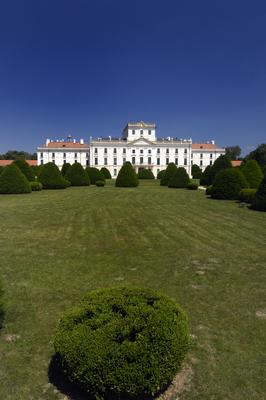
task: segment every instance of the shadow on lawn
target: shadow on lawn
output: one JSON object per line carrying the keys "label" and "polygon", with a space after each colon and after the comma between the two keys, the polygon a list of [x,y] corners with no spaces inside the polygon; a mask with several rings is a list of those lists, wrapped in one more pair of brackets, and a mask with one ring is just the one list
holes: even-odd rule
{"label": "shadow on lawn", "polygon": [[[98,400],[95,396],[91,395],[84,391],[74,384],[68,380],[65,374],[64,374],[60,365],[60,358],[58,354],[54,354],[51,359],[48,369],[48,374],[49,382],[55,386],[61,393],[67,396],[72,400]],[[119,396],[121,397],[115,397],[108,394],[105,398],[109,400],[156,400],[168,387],[158,393],[154,397],[143,395],[134,398],[124,395]]]}

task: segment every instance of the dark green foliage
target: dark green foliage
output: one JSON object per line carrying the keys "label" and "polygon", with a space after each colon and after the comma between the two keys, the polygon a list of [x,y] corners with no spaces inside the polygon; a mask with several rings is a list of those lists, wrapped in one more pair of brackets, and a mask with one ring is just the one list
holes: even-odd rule
{"label": "dark green foliage", "polygon": [[266,211],[266,175],[265,175],[256,193],[252,202],[251,207],[256,210],[262,211]]}
{"label": "dark green foliage", "polygon": [[204,186],[208,186],[211,185],[211,168],[212,168],[209,164],[205,169],[200,179],[200,184]]}
{"label": "dark green foliage", "polygon": [[198,188],[198,184],[194,183],[195,182],[191,182],[189,183],[188,183],[186,187],[188,188],[186,189],[193,190],[197,190]]}
{"label": "dark green foliage", "polygon": [[256,190],[259,186],[263,178],[263,174],[259,165],[256,160],[249,160],[242,166],[241,171],[244,175],[245,176],[250,188],[255,188]]}
{"label": "dark green foliage", "polygon": [[175,164],[173,163],[169,163],[165,171],[165,172],[162,177],[160,183],[161,186],[168,186],[170,180],[175,174],[177,170],[177,168]]}
{"label": "dark green foliage", "polygon": [[256,160],[260,166],[265,166],[266,164],[266,143],[260,145],[245,158],[248,159]]}
{"label": "dark green foliage", "polygon": [[231,200],[238,199],[239,193],[241,189],[249,187],[246,179],[240,170],[240,169],[229,168],[221,171],[217,174],[213,183],[211,193],[211,197],[217,199],[226,199]]}
{"label": "dark green foliage", "polygon": [[136,172],[135,171],[131,164],[128,162],[126,162],[122,167],[119,172],[115,183],[116,187],[134,187],[138,186],[139,183]]}
{"label": "dark green foliage", "polygon": [[235,146],[226,147],[225,149],[226,151],[226,155],[232,160],[236,160],[240,157],[241,151],[241,150],[240,146],[237,145]]}
{"label": "dark green foliage", "polygon": [[163,175],[164,175],[166,170],[163,170],[159,171],[157,175],[157,179],[162,179]]}
{"label": "dark green foliage", "polygon": [[0,278],[0,328],[1,328],[3,323],[4,317],[4,304],[3,297],[4,293],[3,288],[2,281]]}
{"label": "dark green foliage", "polygon": [[37,153],[30,153],[23,151],[10,150],[3,154],[0,154],[0,159],[7,160],[19,160],[17,159],[37,160]]}
{"label": "dark green foliage", "polygon": [[0,176],[1,174],[4,170],[4,167],[2,166],[0,166]]}
{"label": "dark green foliage", "polygon": [[21,171],[26,177],[28,181],[33,181],[35,180],[35,176],[32,169],[26,161],[21,159],[22,160],[18,160],[14,161],[14,163]]}
{"label": "dark green foliage", "polygon": [[239,199],[241,202],[252,203],[253,200],[257,191],[257,189],[253,189],[245,188],[247,189],[242,189],[239,193]]}
{"label": "dark green foliage", "polygon": [[111,175],[110,171],[105,167],[102,167],[100,171],[103,175],[105,178],[106,179],[110,179],[112,178]]}
{"label": "dark green foliage", "polygon": [[38,176],[40,169],[41,166],[33,165],[34,166],[30,166],[31,169],[33,173],[35,180],[37,176],[38,178]]}
{"label": "dark green foliage", "polygon": [[36,181],[32,181],[31,183],[30,181],[31,190],[34,191],[41,191],[43,187],[41,183]]}
{"label": "dark green foliage", "polygon": [[185,168],[181,167],[177,168],[175,173],[170,179],[168,185],[168,187],[173,188],[186,188],[187,186],[190,182],[189,176],[186,171]]}
{"label": "dark green foliage", "polygon": [[50,162],[49,163],[42,165],[42,166],[39,173],[38,180],[42,183],[43,187],[43,189],[65,189],[67,186],[66,180],[62,177],[61,173],[57,166],[54,163]]}
{"label": "dark green foliage", "polygon": [[128,287],[121,287],[96,291],[89,293],[82,303],[69,312],[60,320],[54,342],[55,350],[61,360],[61,365],[70,380],[74,382],[91,394],[109,399],[113,396],[120,399],[127,397],[134,399],[140,395],[153,395],[170,383],[179,369],[186,354],[189,340],[187,319],[185,314],[179,306],[171,299],[157,292],[147,289]]}
{"label": "dark green foliage", "polygon": [[90,179],[90,183],[94,185],[96,184],[96,181],[105,181],[105,178],[102,172],[98,169],[94,167],[88,167],[87,166],[86,171]]}
{"label": "dark green foliage", "polygon": [[199,179],[201,178],[203,174],[201,169],[198,165],[194,164],[192,166],[192,177],[195,179]]}
{"label": "dark green foliage", "polygon": [[261,171],[262,169],[263,177],[266,173],[266,164],[263,166],[261,166]]}
{"label": "dark green foliage", "polygon": [[205,194],[210,196],[211,194],[212,189],[212,185],[208,185],[210,186],[207,186]]}
{"label": "dark green foliage", "polygon": [[16,194],[29,193],[31,192],[31,188],[29,182],[25,176],[17,166],[13,163],[12,164],[7,166],[4,170],[0,176],[0,193],[3,194]]}
{"label": "dark green foliage", "polygon": [[149,169],[141,169],[139,170],[137,175],[138,179],[154,179],[154,175],[152,171]]}
{"label": "dark green foliage", "polygon": [[213,183],[216,176],[220,171],[225,169],[232,168],[231,159],[226,155],[220,155],[215,161],[213,165],[212,165],[209,173],[210,183],[211,184]]}
{"label": "dark green foliage", "polygon": [[63,165],[61,171],[62,176],[65,177],[69,168],[71,167],[71,164],[70,163],[66,163],[64,164]]}
{"label": "dark green foliage", "polygon": [[100,181],[96,181],[95,185],[98,187],[104,187],[105,185],[105,181],[99,180]]}
{"label": "dark green foliage", "polygon": [[73,164],[68,169],[66,173],[66,178],[71,184],[71,186],[89,186],[90,184],[90,179],[86,171],[82,166],[80,163],[77,162]]}

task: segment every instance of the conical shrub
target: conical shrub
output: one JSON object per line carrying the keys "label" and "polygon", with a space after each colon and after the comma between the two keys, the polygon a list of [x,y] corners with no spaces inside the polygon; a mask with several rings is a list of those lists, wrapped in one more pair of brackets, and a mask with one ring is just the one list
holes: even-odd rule
{"label": "conical shrub", "polygon": [[105,183],[105,178],[102,172],[98,169],[94,167],[88,167],[87,166],[86,171],[89,177],[90,181],[91,184],[95,185],[96,183],[96,181],[104,181]]}
{"label": "conical shrub", "polygon": [[205,169],[200,179],[200,184],[204,186],[210,186],[211,184],[211,168],[212,168],[209,164]]}
{"label": "conical shrub", "polygon": [[88,186],[90,185],[90,181],[89,177],[87,173],[84,169],[80,163],[73,163],[67,171],[66,175],[66,179],[70,182],[72,186]]}
{"label": "conical shrub", "polygon": [[196,164],[193,164],[192,167],[192,177],[195,179],[199,179],[201,178],[203,173],[202,172],[201,168]]}
{"label": "conical shrub", "polygon": [[244,175],[245,176],[250,188],[252,188],[257,189],[259,186],[263,178],[263,174],[261,169],[259,165],[256,160],[249,160],[242,166],[241,171]]}
{"label": "conical shrub", "polygon": [[112,178],[111,175],[110,171],[105,167],[102,167],[100,171],[103,175],[105,178],[106,179],[110,179]]}
{"label": "conical shrub", "polygon": [[186,171],[185,168],[181,167],[178,167],[174,175],[170,178],[168,185],[168,187],[173,188],[186,188],[190,181],[189,176]]}
{"label": "conical shrub", "polygon": [[165,172],[162,177],[160,183],[161,186],[168,186],[170,180],[174,175],[176,173],[177,169],[176,165],[173,163],[169,163],[165,171]]}
{"label": "conical shrub", "polygon": [[259,211],[266,211],[266,173],[255,195],[251,205],[251,208]]}
{"label": "conical shrub", "polygon": [[32,169],[29,165],[25,160],[21,159],[22,160],[17,160],[13,162],[21,171],[26,177],[29,182],[30,180],[30,182],[35,180],[35,176]]}
{"label": "conical shrub", "polygon": [[63,165],[61,171],[62,176],[65,177],[69,168],[71,167],[71,164],[70,163],[66,163],[64,164]]}
{"label": "conical shrub", "polygon": [[8,165],[0,176],[0,193],[3,194],[15,194],[30,193],[31,191],[30,183],[29,182],[25,176],[17,166],[13,163],[10,165]]}
{"label": "conical shrub", "polygon": [[138,186],[139,182],[137,176],[137,175],[134,169],[130,163],[125,163],[122,167],[119,172],[115,183],[116,187],[134,187]]}
{"label": "conical shrub", "polygon": [[226,199],[231,200],[238,199],[240,190],[248,187],[248,183],[247,183],[246,179],[239,169],[230,168],[221,171],[217,174],[213,183],[211,191],[211,197],[217,199]]}
{"label": "conical shrub", "polygon": [[216,176],[221,170],[232,168],[232,165],[230,157],[226,155],[221,155],[216,159],[214,163],[211,167],[209,171],[210,184],[212,184],[213,183]]}
{"label": "conical shrub", "polygon": [[154,179],[154,175],[152,171],[148,169],[143,169],[139,170],[137,175],[138,179]]}
{"label": "conical shrub", "polygon": [[157,179],[162,179],[163,175],[165,174],[165,170],[160,170],[162,171],[159,171],[157,175]]}
{"label": "conical shrub", "polygon": [[43,187],[43,189],[64,189],[67,187],[67,183],[65,179],[63,178],[59,169],[54,163],[50,162],[49,163],[42,165],[39,175],[38,180],[42,183]]}

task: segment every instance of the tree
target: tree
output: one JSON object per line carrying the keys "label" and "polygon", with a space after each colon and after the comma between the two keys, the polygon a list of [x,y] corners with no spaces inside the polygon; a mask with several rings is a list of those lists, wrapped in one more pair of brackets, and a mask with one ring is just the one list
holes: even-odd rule
{"label": "tree", "polygon": [[68,169],[66,173],[66,179],[70,182],[72,186],[89,186],[90,184],[90,180],[88,175],[80,163],[77,162],[73,164]]}
{"label": "tree", "polygon": [[201,169],[197,164],[193,164],[192,167],[192,177],[195,179],[199,179],[201,178],[203,174]]}
{"label": "tree", "polygon": [[61,171],[62,176],[65,177],[69,168],[71,167],[71,164],[70,163],[66,163],[64,164],[63,165]]}
{"label": "tree", "polygon": [[210,175],[209,173],[210,180],[210,184],[212,184],[215,178],[215,177],[221,170],[229,168],[232,168],[231,159],[226,155],[220,155],[215,161],[210,170]]}
{"label": "tree", "polygon": [[0,166],[0,174],[4,171],[4,167],[2,166]]}
{"label": "tree", "polygon": [[25,176],[17,166],[13,163],[10,165],[8,165],[0,176],[0,193],[3,194],[16,194],[29,193],[31,192],[31,188],[29,182]]}
{"label": "tree", "polygon": [[105,178],[106,179],[110,179],[112,178],[111,175],[110,171],[105,167],[102,167],[100,171],[103,175]]}
{"label": "tree", "polygon": [[170,179],[168,185],[168,187],[173,188],[183,188],[187,187],[187,186],[190,181],[189,176],[186,171],[185,168],[181,167],[180,167],[178,168],[177,168],[175,173]]}
{"label": "tree", "polygon": [[98,169],[94,167],[88,167],[87,166],[86,171],[90,179],[90,183],[94,185],[96,184],[96,181],[104,181],[105,183],[105,178],[102,172]]}
{"label": "tree", "polygon": [[63,178],[59,169],[54,163],[50,162],[49,163],[42,165],[39,175],[38,180],[42,183],[43,187],[43,189],[64,189],[67,187],[67,183],[65,179]]}
{"label": "tree", "polygon": [[135,170],[129,162],[126,162],[119,171],[115,184],[116,187],[137,187],[139,183]]}
{"label": "tree", "polygon": [[252,160],[256,160],[261,167],[266,165],[266,144],[261,144],[253,151],[249,153],[246,157],[247,160],[254,159]]}
{"label": "tree", "polygon": [[248,188],[248,184],[245,177],[239,169],[232,168],[228,168],[220,171],[216,176],[213,183],[211,191],[211,197],[216,199],[220,199],[237,200],[239,196],[240,191],[244,188]]}
{"label": "tree", "polygon": [[157,179],[162,179],[163,175],[164,175],[166,170],[163,170],[159,171],[157,175]]}
{"label": "tree", "polygon": [[247,160],[247,162],[242,166],[241,171],[244,175],[246,178],[250,188],[252,188],[257,189],[259,186],[263,178],[263,174],[259,165],[256,160]]}
{"label": "tree", "polygon": [[236,160],[240,157],[241,153],[241,149],[240,146],[236,145],[234,146],[226,147],[225,149],[226,151],[226,155],[232,160]]}
{"label": "tree", "polygon": [[5,153],[0,155],[0,159],[10,160],[25,159],[32,160],[36,160],[37,158],[37,154],[35,153],[30,153],[23,151],[9,150],[9,151]]}
{"label": "tree", "polygon": [[266,211],[266,175],[265,175],[255,195],[251,205],[251,208],[259,211]]}
{"label": "tree", "polygon": [[138,179],[154,179],[154,175],[152,171],[148,169],[144,169],[144,168],[139,170],[137,175]]}
{"label": "tree", "polygon": [[176,172],[177,168],[175,164],[173,163],[169,163],[165,171],[165,172],[162,177],[160,183],[161,186],[168,186],[169,182],[171,178]]}
{"label": "tree", "polygon": [[211,168],[212,168],[209,164],[205,169],[200,179],[200,184],[204,186],[208,186],[211,185],[211,176],[210,178]]}
{"label": "tree", "polygon": [[35,176],[32,169],[26,161],[22,159],[20,159],[13,162],[21,171],[30,182],[35,180]]}

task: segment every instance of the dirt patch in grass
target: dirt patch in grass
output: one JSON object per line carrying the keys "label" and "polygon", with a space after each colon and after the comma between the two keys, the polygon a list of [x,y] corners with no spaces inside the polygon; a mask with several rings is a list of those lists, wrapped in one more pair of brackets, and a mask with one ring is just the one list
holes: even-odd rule
{"label": "dirt patch in grass", "polygon": [[162,394],[155,400],[177,400],[179,399],[179,395],[185,391],[189,390],[191,386],[191,384],[193,373],[192,367],[188,365],[185,365],[183,369],[177,374],[172,383],[163,394]]}
{"label": "dirt patch in grass", "polygon": [[256,311],[256,316],[261,319],[265,319],[266,321],[266,311],[263,311],[260,310]]}

